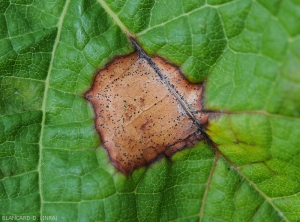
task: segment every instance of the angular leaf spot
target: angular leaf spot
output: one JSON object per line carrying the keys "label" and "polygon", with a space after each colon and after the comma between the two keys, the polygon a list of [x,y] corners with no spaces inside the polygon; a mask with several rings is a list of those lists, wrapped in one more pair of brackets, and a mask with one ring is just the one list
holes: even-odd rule
{"label": "angular leaf spot", "polygon": [[159,57],[152,58],[140,55],[136,52],[128,56],[117,58],[104,69],[100,71],[96,77],[92,87],[86,94],[86,97],[93,105],[96,117],[95,122],[97,130],[100,134],[104,146],[107,150],[111,160],[116,167],[123,173],[128,173],[138,167],[151,163],[158,155],[163,154],[169,156],[185,147],[193,146],[194,142],[203,138],[201,131],[201,125],[207,123],[207,115],[201,112],[202,84],[190,84],[181,74],[177,68],[169,64]]}

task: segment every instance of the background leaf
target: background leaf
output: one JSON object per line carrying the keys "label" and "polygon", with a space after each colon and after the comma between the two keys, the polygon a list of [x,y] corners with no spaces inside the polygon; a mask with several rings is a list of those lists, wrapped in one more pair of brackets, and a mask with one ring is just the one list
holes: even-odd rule
{"label": "background leaf", "polygon": [[[300,221],[300,180],[299,176],[300,140],[300,84],[300,44],[299,35],[300,3],[296,0],[226,0],[188,1],[120,0],[116,1],[70,0],[42,1],[34,0],[1,0],[0,5],[0,68],[0,215],[57,216],[59,221],[115,221],[119,220],[164,221],[178,220],[227,221]],[[134,50],[126,34],[134,36],[149,55],[159,55],[180,67],[184,75],[192,82],[205,82],[204,106],[207,111],[221,113],[207,125],[207,132],[217,147],[210,147],[204,142],[200,142],[197,146],[177,153],[170,159],[162,159],[147,168],[140,168],[127,177],[117,172],[111,164],[94,128],[92,108],[83,97],[98,70],[115,56],[128,54]]]}

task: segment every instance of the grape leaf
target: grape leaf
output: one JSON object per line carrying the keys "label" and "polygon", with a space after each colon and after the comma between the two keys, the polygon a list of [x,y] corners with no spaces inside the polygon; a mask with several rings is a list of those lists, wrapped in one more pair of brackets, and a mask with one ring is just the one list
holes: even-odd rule
{"label": "grape leaf", "polygon": [[[23,215],[30,216],[57,216],[58,221],[137,221],[170,221],[174,220],[207,221],[300,221],[300,180],[299,176],[300,134],[300,96],[299,73],[300,48],[299,33],[300,6],[298,0],[191,0],[187,1],[121,0],[58,0],[52,1],[38,0],[2,0],[0,4],[0,68],[0,218]],[[164,158],[148,167],[139,168],[129,176],[124,176],[113,167],[94,127],[92,108],[83,96],[90,87],[96,73],[115,57],[128,55],[134,51],[128,37],[134,37],[148,55],[161,57],[180,68],[185,77],[192,83],[204,82],[203,107],[205,111],[213,113],[206,130],[214,146],[201,141],[194,147],[178,152],[169,159]]]}

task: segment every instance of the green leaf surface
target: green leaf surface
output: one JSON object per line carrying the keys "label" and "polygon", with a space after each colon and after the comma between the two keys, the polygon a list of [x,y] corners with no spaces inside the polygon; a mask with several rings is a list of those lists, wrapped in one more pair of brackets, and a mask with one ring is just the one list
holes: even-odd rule
{"label": "green leaf surface", "polygon": [[[56,216],[59,221],[300,221],[300,51],[300,4],[298,0],[195,0],[165,1],[145,0],[53,0],[0,0],[0,212],[1,220],[7,220],[11,216],[30,216],[30,220],[42,216]],[[194,147],[178,152],[169,159],[163,158],[150,166],[138,169],[128,176],[122,175],[111,164],[94,126],[94,116],[92,108],[83,95],[90,87],[96,73],[116,56],[126,55],[134,51],[128,36],[133,36],[149,55],[158,55],[179,67],[188,80],[195,83],[204,82],[204,109],[215,114],[208,124],[206,131],[215,145],[211,146],[202,141]]]}

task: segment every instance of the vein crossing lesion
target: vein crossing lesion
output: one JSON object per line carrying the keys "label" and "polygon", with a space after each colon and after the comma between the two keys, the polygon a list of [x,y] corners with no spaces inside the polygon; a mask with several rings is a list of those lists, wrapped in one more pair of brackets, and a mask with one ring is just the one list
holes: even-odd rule
{"label": "vein crossing lesion", "polygon": [[176,91],[172,85],[171,85],[169,80],[161,71],[157,66],[152,60],[151,57],[146,54],[146,53],[139,45],[136,41],[135,39],[131,38],[130,39],[132,43],[136,49],[139,55],[139,58],[144,58],[148,63],[154,70],[160,78],[166,85],[171,93],[175,96],[179,104],[189,117],[192,119],[199,131],[205,135],[206,135],[199,121],[193,114],[193,112],[188,104],[182,98]]}

